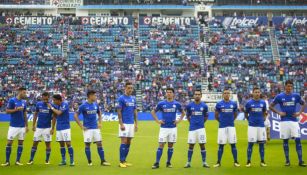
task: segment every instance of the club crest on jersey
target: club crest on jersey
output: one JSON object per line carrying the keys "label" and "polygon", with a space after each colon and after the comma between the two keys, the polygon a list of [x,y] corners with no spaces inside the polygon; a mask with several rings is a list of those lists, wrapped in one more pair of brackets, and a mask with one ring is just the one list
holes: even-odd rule
{"label": "club crest on jersey", "polygon": [[292,101],[295,101],[295,99],[296,98],[292,97]]}
{"label": "club crest on jersey", "polygon": [[260,104],[260,107],[263,107],[263,104]]}
{"label": "club crest on jersey", "polygon": [[230,108],[233,108],[233,105],[230,105]]}
{"label": "club crest on jersey", "polygon": [[201,107],[200,110],[203,111],[203,107]]}

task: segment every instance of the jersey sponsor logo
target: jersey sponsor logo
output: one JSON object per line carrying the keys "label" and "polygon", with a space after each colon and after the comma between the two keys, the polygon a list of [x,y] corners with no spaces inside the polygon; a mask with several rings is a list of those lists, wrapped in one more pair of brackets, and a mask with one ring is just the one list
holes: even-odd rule
{"label": "jersey sponsor logo", "polygon": [[221,109],[221,111],[226,113],[231,112],[233,112],[233,109]]}
{"label": "jersey sponsor logo", "polygon": [[295,103],[293,102],[283,102],[283,106],[295,106]]}
{"label": "jersey sponsor logo", "polygon": [[126,104],[125,102],[126,106],[130,106],[131,107],[135,106],[135,103],[131,102],[126,102]]}
{"label": "jersey sponsor logo", "polygon": [[90,115],[91,114],[97,114],[97,110],[87,110],[86,113]]}
{"label": "jersey sponsor logo", "polygon": [[200,111],[195,111],[191,113],[193,114],[192,115],[198,116],[202,116],[204,114]]}
{"label": "jersey sponsor logo", "polygon": [[262,108],[251,108],[251,111],[254,112],[262,112]]}
{"label": "jersey sponsor logo", "polygon": [[165,108],[167,109],[163,109],[163,112],[169,113],[168,112],[170,113],[171,112],[176,112],[176,108]]}
{"label": "jersey sponsor logo", "polygon": [[47,109],[39,109],[39,112],[42,113],[48,113],[51,112]]}

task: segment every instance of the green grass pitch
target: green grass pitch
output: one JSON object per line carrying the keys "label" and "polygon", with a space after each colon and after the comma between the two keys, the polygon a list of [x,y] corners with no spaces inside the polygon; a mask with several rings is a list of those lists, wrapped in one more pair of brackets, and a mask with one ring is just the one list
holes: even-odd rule
{"label": "green grass pitch", "polygon": [[[202,168],[200,151],[198,146],[194,147],[194,152],[192,160],[192,168],[188,169],[183,168],[187,160],[187,147],[188,121],[181,122],[178,127],[178,139],[175,145],[172,163],[174,168],[170,169],[165,168],[167,149],[165,146],[159,169],[153,171],[151,167],[155,160],[156,153],[159,127],[154,121],[143,121],[139,123],[139,130],[136,134],[133,140],[129,155],[127,160],[133,164],[133,167],[122,169],[118,167],[119,151],[120,140],[117,136],[118,132],[118,122],[103,122],[102,133],[104,150],[106,159],[112,164],[110,167],[103,167],[99,165],[100,163],[96,149],[96,145],[92,145],[92,151],[93,167],[87,166],[87,162],[84,150],[83,135],[79,127],[72,121],[72,143],[75,154],[75,167],[60,167],[57,165],[60,161],[60,157],[59,144],[55,142],[55,137],[53,136],[51,159],[51,165],[44,165],[45,153],[45,147],[44,143],[40,143],[35,158],[34,165],[26,165],[19,167],[14,165],[14,161],[16,157],[16,140],[14,143],[11,158],[11,167],[0,167],[0,175],[18,175],[27,174],[36,175],[79,174],[93,175],[104,174],[114,174],[119,175],[123,174],[144,175],[156,174],[163,175],[183,175],[222,174],[251,175],[255,174],[259,175],[270,174],[274,174],[278,175],[283,174],[291,175],[306,174],[306,168],[298,167],[298,163],[294,141],[290,141],[290,151],[291,167],[284,167],[284,157],[281,140],[274,140],[269,142],[266,146],[265,157],[268,167],[260,168],[258,145],[255,144],[252,159],[252,168],[245,168],[246,159],[247,139],[247,125],[246,121],[236,121],[236,125],[238,140],[237,148],[238,150],[238,159],[242,167],[237,168],[233,167],[233,160],[229,145],[225,147],[222,163],[222,167],[213,169],[212,165],[217,161],[217,121],[209,121],[206,123],[207,139],[207,161],[211,167],[210,169]],[[0,161],[5,162],[5,149],[8,123],[0,123]],[[33,132],[31,130],[26,136],[25,144],[21,162],[26,164],[29,159],[33,136]],[[307,141],[302,141],[303,151],[303,156],[307,162]],[[32,123],[28,124],[32,129]],[[66,154],[68,161],[69,159],[68,154]]]}

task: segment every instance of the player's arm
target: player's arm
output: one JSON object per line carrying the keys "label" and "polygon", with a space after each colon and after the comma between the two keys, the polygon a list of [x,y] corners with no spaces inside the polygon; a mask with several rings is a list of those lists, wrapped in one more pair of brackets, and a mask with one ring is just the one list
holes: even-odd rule
{"label": "player's arm", "polygon": [[164,122],[158,119],[158,115],[157,117],[156,112],[157,111],[153,110],[152,109],[151,114],[156,122],[159,124],[164,124]]}
{"label": "player's arm", "polygon": [[25,128],[26,132],[28,132],[29,131],[28,126],[28,119],[27,114],[26,107],[23,108],[26,108],[24,110],[24,114]]}
{"label": "player's arm", "polygon": [[15,107],[15,104],[13,100],[10,100],[6,109],[6,113],[9,114],[14,113],[18,111],[23,111],[24,109],[24,107],[20,106],[22,107]]}
{"label": "player's arm", "polygon": [[122,116],[122,109],[120,108],[117,109],[119,123],[120,127],[120,128],[123,132],[125,129],[125,127],[123,123]]}
{"label": "player's arm", "polygon": [[101,129],[102,125],[102,114],[100,110],[98,112],[98,128]]}
{"label": "player's arm", "polygon": [[56,114],[56,116],[54,117],[56,117],[62,114],[63,112],[63,111],[55,109],[52,105],[48,103],[48,107],[52,110],[52,112]]}
{"label": "player's arm", "polygon": [[206,122],[208,120],[208,116],[209,116],[208,112],[205,112],[204,118],[204,122]]}
{"label": "player's arm", "polygon": [[52,114],[52,127],[50,133],[52,135],[53,135],[56,122],[56,115],[54,114]]}
{"label": "player's arm", "polygon": [[299,112],[294,113],[293,116],[295,117],[299,117],[304,111],[307,105],[305,104],[307,103],[302,100],[301,101],[301,97],[299,97],[300,99],[299,104],[300,102],[300,107],[301,107],[299,111]]}
{"label": "player's arm", "polygon": [[235,103],[234,108],[234,119],[235,121],[238,115],[238,110],[237,103]]}
{"label": "player's arm", "polygon": [[215,118],[218,122],[219,120],[219,113],[216,109],[215,111]]}
{"label": "player's arm", "polygon": [[186,115],[188,122],[190,122],[191,116],[190,112],[189,111],[188,106],[186,110]]}
{"label": "player's arm", "polygon": [[278,111],[275,107],[279,100],[279,98],[277,95],[271,104],[270,102],[269,108],[271,111],[281,116],[282,117],[286,115],[286,113],[284,112]]}
{"label": "player's arm", "polygon": [[182,110],[181,113],[181,115],[179,119],[175,121],[175,124],[177,124],[181,122],[186,114],[184,110]]}
{"label": "player's arm", "polygon": [[79,118],[79,114],[80,113],[76,112],[74,114],[74,119],[78,125],[82,130],[86,130],[85,129]]}
{"label": "player's arm", "polygon": [[138,129],[138,112],[136,108],[134,111],[134,123],[135,131],[139,130]]}
{"label": "player's arm", "polygon": [[36,125],[38,114],[38,112],[34,112],[33,119],[33,123],[32,130],[35,131],[36,131]]}

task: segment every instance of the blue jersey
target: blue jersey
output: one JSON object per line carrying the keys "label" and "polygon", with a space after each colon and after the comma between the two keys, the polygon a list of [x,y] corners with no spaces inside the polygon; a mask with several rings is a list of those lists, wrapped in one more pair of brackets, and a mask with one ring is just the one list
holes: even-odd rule
{"label": "blue jersey", "polygon": [[37,128],[49,128],[51,127],[52,113],[53,113],[51,109],[50,110],[45,102],[38,102],[36,105],[36,111],[38,114]]}
{"label": "blue jersey", "polygon": [[88,129],[96,129],[98,128],[97,121],[97,114],[101,112],[100,111],[99,106],[95,103],[91,103],[85,102],[79,107],[78,114],[82,114],[83,116],[83,126],[87,128]]}
{"label": "blue jersey", "polygon": [[134,124],[134,112],[136,108],[136,101],[135,97],[131,96],[121,95],[118,99],[118,109],[121,109],[122,119],[124,124]]}
{"label": "blue jersey", "polygon": [[304,105],[304,101],[302,99],[299,95],[300,94],[292,93],[288,95],[285,93],[279,93],[281,94],[277,95],[273,101],[273,104],[279,104],[281,109],[281,111],[286,113],[286,116],[282,117],[281,116],[281,121],[297,121],[297,118],[292,115],[296,112],[296,107],[297,103]]}
{"label": "blue jersey", "polygon": [[59,106],[55,106],[57,107],[55,108],[59,110],[62,111],[62,114],[56,117],[57,124],[56,129],[57,130],[59,131],[62,130],[70,129],[70,125],[69,112],[69,106],[67,102],[62,102]]}
{"label": "blue jersey", "polygon": [[157,106],[156,107],[155,112],[161,111],[162,113],[162,119],[164,122],[164,124],[161,124],[161,128],[174,128],[177,126],[173,123],[176,121],[176,113],[179,112],[183,112],[182,107],[180,103],[176,101],[169,102],[166,100],[159,102]]}
{"label": "blue jersey", "polygon": [[258,127],[264,127],[264,114],[266,111],[266,104],[264,100],[259,100],[257,101],[253,99],[247,102],[245,106],[245,112],[248,113],[248,118],[249,126]]}
{"label": "blue jersey", "polygon": [[204,102],[200,102],[199,104],[194,103],[196,102],[191,102],[191,103],[187,105],[186,109],[187,113],[186,112],[187,117],[190,117],[190,125],[189,130],[191,131],[199,129],[204,128],[205,117],[207,117],[208,113],[208,107]]}
{"label": "blue jersey", "polygon": [[19,107],[23,107],[25,109],[22,111],[18,111],[10,114],[10,126],[13,127],[25,127],[24,111],[25,113],[26,111],[26,101],[24,100],[20,100],[15,97],[9,100],[7,107],[9,109],[14,109]]}
{"label": "blue jersey", "polygon": [[233,101],[229,101],[227,102],[223,100],[216,104],[215,110],[219,113],[219,128],[232,127],[234,127],[234,115],[237,111],[237,103]]}

